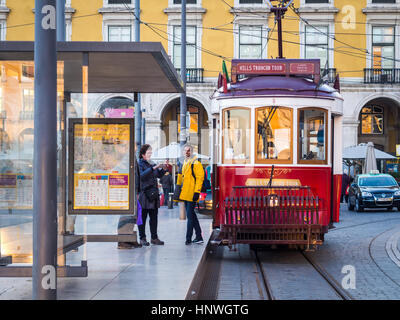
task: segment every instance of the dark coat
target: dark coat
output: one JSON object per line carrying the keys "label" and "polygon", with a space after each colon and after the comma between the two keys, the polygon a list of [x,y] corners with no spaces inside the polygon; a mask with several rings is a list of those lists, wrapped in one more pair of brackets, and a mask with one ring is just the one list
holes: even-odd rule
{"label": "dark coat", "polygon": [[173,180],[171,174],[167,174],[169,175],[164,175],[164,176],[160,178],[160,183],[161,183],[163,188],[166,189],[168,189],[168,187],[171,191],[173,184]]}
{"label": "dark coat", "polygon": [[350,182],[350,178],[345,172],[342,176],[342,187],[341,194],[344,195],[345,195],[347,187],[349,186]]}
{"label": "dark coat", "polygon": [[135,186],[136,194],[138,195],[140,192],[140,183],[139,166],[135,155],[135,165],[134,169],[135,173]]}
{"label": "dark coat", "polygon": [[152,187],[156,188],[158,193],[158,187],[157,178],[161,178],[165,173],[166,171],[160,168],[155,170],[152,169],[153,165],[141,158],[139,161],[140,185],[139,201],[142,209],[156,209],[160,207],[159,195],[155,201],[151,201],[146,197],[145,192],[146,189]]}

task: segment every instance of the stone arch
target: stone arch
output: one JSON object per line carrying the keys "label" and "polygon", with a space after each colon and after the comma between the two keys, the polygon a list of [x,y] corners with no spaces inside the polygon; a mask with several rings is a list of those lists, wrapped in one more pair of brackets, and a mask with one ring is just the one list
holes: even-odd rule
{"label": "stone arch", "polygon": [[101,109],[102,105],[111,99],[119,98],[123,98],[131,100],[133,104],[133,94],[129,94],[125,93],[125,94],[112,93],[110,94],[102,94],[99,98],[95,100],[92,106],[93,110],[95,110],[95,113],[99,113],[100,109]]}
{"label": "stone arch", "polygon": [[354,121],[358,121],[359,115],[361,111],[361,110],[365,105],[371,101],[378,99],[388,99],[390,100],[398,106],[400,106],[399,102],[398,101],[400,100],[400,96],[390,93],[376,93],[369,95],[360,101],[354,110],[352,117]]}
{"label": "stone arch", "polygon": [[[400,124],[395,120],[400,118],[400,108],[399,99],[395,94],[381,92],[373,94],[361,100],[353,115],[358,124],[357,129],[357,143],[362,143],[373,142],[376,148],[386,152],[394,154],[397,144],[400,144]],[[363,112],[363,107],[368,107]]]}
{"label": "stone arch", "polygon": [[[160,104],[161,108],[159,110],[159,121],[163,121],[163,116],[165,112],[175,100],[179,100],[181,95],[173,94],[169,95],[162,100]],[[206,101],[203,96],[202,96],[198,94],[194,94],[190,93],[192,94],[187,95],[187,100],[188,102],[190,98],[191,99],[195,101],[201,105],[207,113],[208,119],[211,120],[212,116],[211,111],[209,107],[210,101]]]}
{"label": "stone arch", "polygon": [[[191,127],[190,134],[190,141],[195,148],[196,152],[208,155],[210,152],[209,129],[210,131],[210,120],[211,120],[209,111],[202,103],[202,102],[188,95],[187,100],[188,110],[190,113],[191,123],[196,125]],[[171,95],[168,100],[165,101],[159,112],[159,117],[161,125],[161,130],[163,131],[165,139],[165,144],[168,144],[179,141],[179,128],[178,130],[179,115],[180,95]],[[196,128],[196,130],[192,129]]]}

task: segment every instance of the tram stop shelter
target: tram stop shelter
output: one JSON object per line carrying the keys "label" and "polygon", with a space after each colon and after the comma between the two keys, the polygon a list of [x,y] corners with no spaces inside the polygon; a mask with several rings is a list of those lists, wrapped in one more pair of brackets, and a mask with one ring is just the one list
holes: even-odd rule
{"label": "tram stop shelter", "polygon": [[[116,216],[135,214],[133,161],[134,147],[134,122],[132,118],[135,93],[184,93],[183,84],[160,42],[58,42],[57,47],[57,89],[58,95],[57,116],[58,154],[57,158],[58,174],[58,239],[48,239],[58,243],[58,266],[57,273],[59,277],[87,277],[86,249],[82,250],[81,266],[69,266],[65,264],[67,252],[74,250],[88,242],[137,242],[136,234],[121,234],[117,233]],[[0,277],[32,277],[33,209],[33,177],[34,42],[8,42],[0,42],[0,66],[1,70],[0,93]],[[121,107],[130,112],[120,112],[117,118],[109,119],[100,106],[104,101],[104,94],[119,94],[132,97],[132,103]],[[67,231],[67,224],[74,224],[76,219],[81,219],[82,228],[72,233]],[[120,119],[126,114],[130,114],[130,118]]]}

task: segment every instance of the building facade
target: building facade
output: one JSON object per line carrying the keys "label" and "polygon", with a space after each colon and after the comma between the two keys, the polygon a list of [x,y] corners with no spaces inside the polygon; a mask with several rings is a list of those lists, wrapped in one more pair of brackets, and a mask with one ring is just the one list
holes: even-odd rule
{"label": "building facade", "polygon": [[[340,77],[341,91],[344,98],[344,147],[372,140],[378,149],[394,154],[400,141],[400,0],[296,0],[285,16],[283,23],[283,55],[287,58],[320,58],[322,67],[328,71],[328,81],[333,81],[337,73]],[[216,87],[217,78],[224,59],[230,69],[229,61],[234,58],[274,58],[278,55],[277,40],[277,29],[274,16],[264,0],[187,0],[187,93],[190,116],[189,139],[199,153],[210,155],[210,138],[209,131],[212,119],[210,97]],[[134,41],[135,27],[134,0],[66,0],[66,41]],[[141,0],[141,41],[161,41],[178,71],[180,67],[180,42],[181,0]],[[146,141],[157,148],[179,140],[179,94],[142,94],[142,106],[146,120]],[[0,0],[0,41],[34,41],[34,0]],[[91,99],[89,109],[99,115],[110,99],[133,100],[133,93],[122,95],[100,95]],[[22,97],[15,97],[15,103],[23,106],[24,116],[31,120],[29,105],[34,92],[28,88]],[[7,106],[0,105],[3,124],[7,116]],[[3,125],[3,133],[8,131]]]}

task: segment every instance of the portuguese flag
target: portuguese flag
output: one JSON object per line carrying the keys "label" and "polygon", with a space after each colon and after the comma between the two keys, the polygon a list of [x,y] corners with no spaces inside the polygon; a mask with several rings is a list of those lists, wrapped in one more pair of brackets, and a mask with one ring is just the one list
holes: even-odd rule
{"label": "portuguese flag", "polygon": [[223,81],[224,93],[227,93],[228,89],[227,91],[227,83],[230,82],[228,73],[226,65],[224,59],[222,65],[223,77]]}

